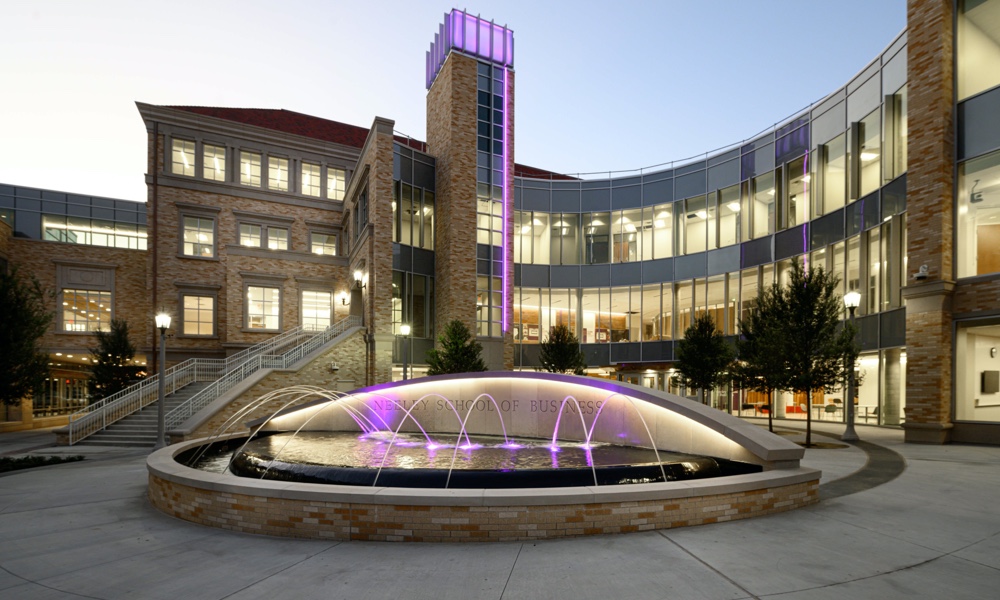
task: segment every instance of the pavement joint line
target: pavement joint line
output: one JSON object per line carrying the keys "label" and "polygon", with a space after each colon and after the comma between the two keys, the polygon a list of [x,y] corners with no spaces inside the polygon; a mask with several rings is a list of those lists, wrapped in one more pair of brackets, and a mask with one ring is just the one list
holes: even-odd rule
{"label": "pavement joint line", "polygon": [[520,543],[509,573],[506,581],[500,595],[500,600],[502,600],[505,593],[506,589],[509,584],[515,568],[520,554],[525,544]]}
{"label": "pavement joint line", "polygon": [[762,598],[741,585],[737,582],[708,563],[668,536],[664,530],[656,530],[659,535],[701,564],[748,595],[747,597],[757,600]]}
{"label": "pavement joint line", "polygon": [[294,567],[296,567],[344,543],[343,541],[339,541],[324,548],[306,556],[299,560],[289,565],[256,581],[252,582],[229,594],[220,598],[220,600],[225,600],[243,592],[253,587]]}
{"label": "pavement joint line", "polygon": [[[21,585],[33,585],[64,594],[68,594],[75,597],[91,599],[92,600],[105,600],[102,598],[65,590],[44,584],[38,581],[31,580],[19,575],[0,565],[0,569],[25,583]],[[7,591],[13,588],[7,588],[3,591]]]}

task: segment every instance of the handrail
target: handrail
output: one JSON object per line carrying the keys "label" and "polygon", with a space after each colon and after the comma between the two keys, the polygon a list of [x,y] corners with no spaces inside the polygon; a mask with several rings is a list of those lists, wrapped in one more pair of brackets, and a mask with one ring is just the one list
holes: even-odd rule
{"label": "handrail", "polygon": [[314,335],[304,342],[299,344],[280,355],[259,354],[247,360],[231,371],[226,373],[167,414],[165,420],[167,430],[178,427],[188,419],[202,410],[218,398],[257,371],[264,368],[279,369],[288,367],[353,327],[360,327],[363,319],[359,316],[348,316]]}
{"label": "handrail", "polygon": [[[156,401],[158,397],[159,374],[154,374],[141,381],[69,415],[68,432],[68,443],[71,445]],[[260,356],[265,353],[284,346],[304,335],[315,336],[299,326],[263,341],[225,359],[212,359],[198,358],[186,360],[165,370],[164,377],[167,395],[173,394],[179,388],[196,381],[212,381],[233,370],[253,356]]]}

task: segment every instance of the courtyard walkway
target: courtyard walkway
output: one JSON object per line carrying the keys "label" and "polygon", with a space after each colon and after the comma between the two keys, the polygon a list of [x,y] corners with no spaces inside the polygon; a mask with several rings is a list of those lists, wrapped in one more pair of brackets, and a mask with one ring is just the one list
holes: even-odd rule
{"label": "courtyard walkway", "polygon": [[[103,448],[54,448],[51,432],[0,433],[0,454],[85,454],[88,460],[0,475],[0,598],[11,599],[131,598],[177,600],[236,598],[411,599],[722,599],[767,598],[796,599],[997,598],[1000,579],[1000,447],[904,445],[901,431],[858,427],[863,444],[807,451],[804,465],[823,469],[820,504],[798,511],[757,519],[666,531],[526,543],[462,544],[415,544],[301,541],[231,533],[201,527],[168,517],[151,508],[146,499],[145,452]],[[843,426],[816,424],[816,441],[834,443]],[[800,423],[781,422],[780,433],[801,440]]]}

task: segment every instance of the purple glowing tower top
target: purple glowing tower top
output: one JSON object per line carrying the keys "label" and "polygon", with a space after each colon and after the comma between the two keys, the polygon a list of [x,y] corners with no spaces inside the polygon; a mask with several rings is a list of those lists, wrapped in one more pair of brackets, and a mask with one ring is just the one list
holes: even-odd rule
{"label": "purple glowing tower top", "polygon": [[500,66],[512,68],[514,55],[513,32],[507,28],[482,19],[454,8],[445,18],[426,55],[426,89],[430,88],[449,52],[453,48],[477,58],[492,62]]}

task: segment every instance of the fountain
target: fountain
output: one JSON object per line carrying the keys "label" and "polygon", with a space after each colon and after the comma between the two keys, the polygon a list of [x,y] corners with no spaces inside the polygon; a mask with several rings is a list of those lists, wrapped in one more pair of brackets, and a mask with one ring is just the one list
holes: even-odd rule
{"label": "fountain", "polygon": [[[552,374],[501,372],[432,377],[377,386],[343,394],[302,385],[273,392],[235,415],[212,437],[171,446],[150,456],[150,498],[159,508],[185,519],[249,531],[316,537],[400,540],[529,539],[690,525],[781,511],[815,502],[819,471],[799,467],[802,448],[720,411],[665,393],[615,382]],[[248,422],[249,432],[230,433],[257,405],[278,407],[272,416]],[[189,464],[216,464],[218,473],[191,469]],[[570,511],[561,524],[551,520]]]}

